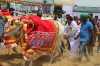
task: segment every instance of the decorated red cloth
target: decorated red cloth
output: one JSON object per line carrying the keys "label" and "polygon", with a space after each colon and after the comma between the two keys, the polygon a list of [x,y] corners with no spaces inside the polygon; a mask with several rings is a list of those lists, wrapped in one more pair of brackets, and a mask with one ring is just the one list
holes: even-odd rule
{"label": "decorated red cloth", "polygon": [[[24,16],[20,19],[25,19],[26,21],[25,22],[27,25],[27,31],[28,35],[27,33],[27,37],[26,41],[27,39],[27,44],[29,47],[27,48],[31,48],[31,49],[36,51],[34,52],[37,52],[39,48],[39,51],[41,47],[41,49],[44,48],[53,48],[54,45],[55,47],[54,43],[55,45],[54,41],[55,43],[57,29],[52,19],[52,21],[50,20],[42,20],[40,17],[32,15],[30,16]],[[32,25],[33,23],[34,27],[32,29]]]}
{"label": "decorated red cloth", "polygon": [[33,48],[44,48],[42,47],[47,48],[51,48],[55,39],[56,35],[56,32],[43,32],[39,31],[35,31],[33,32],[28,36],[28,40],[27,40],[29,45]]}
{"label": "decorated red cloth", "polygon": [[5,16],[10,16],[11,15],[9,11],[10,10],[2,10],[2,15]]}
{"label": "decorated red cloth", "polygon": [[[27,31],[28,34],[33,31],[37,31],[46,32],[56,32],[56,28],[54,22],[49,20],[42,20],[40,17],[32,15],[30,16],[23,16],[20,18],[25,20],[23,21],[28,24]],[[32,28],[32,23],[34,26],[34,28]]]}
{"label": "decorated red cloth", "polygon": [[52,22],[48,20],[41,20],[41,18],[37,16],[31,16],[30,20],[31,18],[33,23],[36,27],[35,29],[34,27],[35,31],[50,32],[55,32],[56,28],[53,22]]}
{"label": "decorated red cloth", "polygon": [[[34,47],[37,48],[41,47],[40,48],[42,47],[49,48],[53,46],[53,43],[55,39],[56,35],[57,29],[53,21],[49,20],[42,20],[40,17],[36,16],[30,16],[30,18],[28,19],[32,20],[32,22],[34,25],[34,31],[32,31],[31,24],[28,28],[28,32],[30,32],[29,36],[28,37],[28,44],[32,45],[30,46],[34,48]],[[35,32],[36,32],[36,33],[35,34]]]}

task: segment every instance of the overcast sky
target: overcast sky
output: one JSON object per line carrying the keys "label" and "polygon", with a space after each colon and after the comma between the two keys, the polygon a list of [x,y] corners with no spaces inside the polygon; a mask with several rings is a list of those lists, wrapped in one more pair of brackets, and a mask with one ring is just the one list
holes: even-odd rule
{"label": "overcast sky", "polygon": [[93,7],[100,7],[100,0],[76,0],[76,4],[80,6],[84,6]]}

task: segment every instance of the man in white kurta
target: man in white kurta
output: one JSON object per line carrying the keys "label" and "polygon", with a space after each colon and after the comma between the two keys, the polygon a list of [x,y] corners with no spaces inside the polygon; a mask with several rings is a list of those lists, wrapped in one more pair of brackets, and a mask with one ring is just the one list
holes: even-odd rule
{"label": "man in white kurta", "polygon": [[70,53],[70,56],[75,58],[78,57],[79,53],[79,48],[80,42],[79,37],[80,29],[75,21],[71,21],[71,23],[69,25],[68,23],[65,29],[65,34],[67,37],[70,44],[70,51],[69,49]]}

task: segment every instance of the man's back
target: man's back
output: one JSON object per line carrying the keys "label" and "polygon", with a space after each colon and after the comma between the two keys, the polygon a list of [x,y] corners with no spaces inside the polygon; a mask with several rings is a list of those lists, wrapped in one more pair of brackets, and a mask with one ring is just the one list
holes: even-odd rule
{"label": "man's back", "polygon": [[86,42],[90,40],[92,33],[91,35],[91,30],[93,30],[93,24],[89,21],[88,21],[83,24],[82,25],[80,31],[80,41],[86,41]]}

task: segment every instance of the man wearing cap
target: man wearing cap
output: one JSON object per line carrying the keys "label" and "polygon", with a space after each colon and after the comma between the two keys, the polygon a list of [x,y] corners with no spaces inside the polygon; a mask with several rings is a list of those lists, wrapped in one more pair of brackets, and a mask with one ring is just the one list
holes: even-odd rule
{"label": "man wearing cap", "polygon": [[90,21],[86,20],[88,19],[88,16],[86,15],[81,15],[80,17],[82,24],[80,30],[80,58],[81,60],[83,56],[85,56],[88,62],[88,59],[89,61],[88,57],[87,50],[86,52],[87,46],[89,43],[93,34],[92,35],[93,31],[93,25]]}

